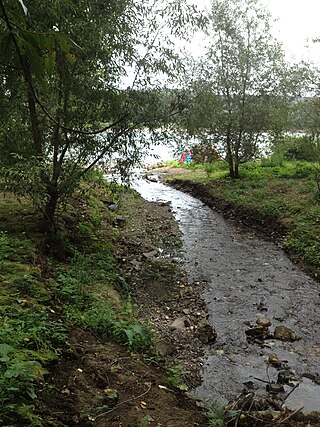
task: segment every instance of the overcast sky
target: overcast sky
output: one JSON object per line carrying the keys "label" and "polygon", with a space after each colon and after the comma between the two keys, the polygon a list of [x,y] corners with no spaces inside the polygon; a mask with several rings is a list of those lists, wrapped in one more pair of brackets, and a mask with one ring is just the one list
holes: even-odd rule
{"label": "overcast sky", "polygon": [[[311,40],[315,37],[320,37],[320,0],[261,0],[266,7],[277,21],[274,25],[273,34],[283,43],[288,60],[297,60],[306,59],[320,64],[320,43],[314,44]],[[193,2],[200,6],[207,7],[210,5],[210,0],[199,0]],[[309,48],[306,47],[308,38],[310,39]],[[195,45],[198,43],[195,40]]]}
{"label": "overcast sky", "polygon": [[[297,59],[308,59],[320,63],[320,43],[315,44],[311,42],[313,37],[320,37],[320,0],[262,0],[274,17],[279,19],[274,26],[274,33],[283,43],[288,57],[294,57]],[[310,40],[308,44],[309,48],[306,47],[308,37]]]}

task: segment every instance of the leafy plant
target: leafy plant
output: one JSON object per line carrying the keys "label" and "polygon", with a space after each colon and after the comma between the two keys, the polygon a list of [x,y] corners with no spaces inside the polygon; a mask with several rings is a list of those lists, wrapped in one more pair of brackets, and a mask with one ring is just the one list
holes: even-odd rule
{"label": "leafy plant", "polygon": [[209,426],[212,427],[226,427],[229,421],[236,417],[239,413],[239,411],[233,411],[228,409],[223,405],[219,405],[215,402],[213,402],[207,412],[207,416],[209,420]]}
{"label": "leafy plant", "polygon": [[167,369],[167,376],[168,380],[173,387],[177,388],[182,391],[186,391],[188,390],[188,386],[182,382],[182,369],[181,365],[177,364],[177,365],[172,366]]}

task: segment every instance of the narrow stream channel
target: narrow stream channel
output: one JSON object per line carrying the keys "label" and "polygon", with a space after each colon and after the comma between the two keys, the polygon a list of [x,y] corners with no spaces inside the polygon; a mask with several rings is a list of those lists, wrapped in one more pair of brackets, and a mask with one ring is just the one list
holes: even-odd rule
{"label": "narrow stream channel", "polygon": [[[252,232],[241,229],[193,197],[157,182],[138,180],[133,186],[146,200],[170,202],[183,236],[184,251],[187,270],[191,281],[199,281],[204,284],[204,298],[208,306],[209,320],[217,332],[217,341],[207,349],[204,364],[202,385],[192,392],[192,396],[198,399],[211,398],[221,405],[230,401],[244,389],[252,390],[258,394],[266,394],[266,382],[276,382],[280,371],[287,375],[290,385],[284,385],[285,392],[278,395],[291,410],[303,406],[305,412],[320,411],[320,338],[320,288],[317,282],[300,270],[287,258],[282,249],[271,243],[256,237]],[[270,334],[258,343],[248,340],[246,331],[255,325],[258,318],[266,318],[271,321]],[[283,326],[290,329],[301,339],[292,341],[275,339],[273,333],[276,326]],[[267,363],[270,354],[276,355],[281,362],[281,367],[276,368]],[[293,391],[293,385],[297,386]]]}

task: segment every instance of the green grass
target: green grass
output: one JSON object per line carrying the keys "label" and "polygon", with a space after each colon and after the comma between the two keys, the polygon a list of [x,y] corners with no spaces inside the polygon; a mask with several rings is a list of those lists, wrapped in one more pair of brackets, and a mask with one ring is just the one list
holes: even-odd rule
{"label": "green grass", "polygon": [[297,255],[301,259],[314,266],[320,267],[320,209],[319,194],[316,183],[314,165],[306,161],[285,161],[274,156],[261,162],[249,162],[240,166],[240,179],[236,180],[229,179],[227,164],[221,161],[208,165],[196,165],[185,173],[179,172],[168,179],[183,180],[190,180],[205,184],[211,188],[215,196],[223,203],[239,207],[244,211],[250,212],[251,216],[256,215],[257,219],[272,222],[276,221],[279,225],[288,230],[284,243],[286,248]]}
{"label": "green grass", "polygon": [[[68,333],[75,324],[93,330],[103,338],[110,338],[126,345],[131,349],[138,350],[152,348],[151,334],[144,326],[138,323],[129,296],[123,301],[116,289],[120,289],[123,283],[114,261],[111,240],[113,234],[112,219],[101,200],[109,190],[105,187],[101,188],[101,182],[95,181],[87,184],[82,189],[86,194],[86,198],[75,197],[76,205],[71,207],[63,214],[71,224],[71,230],[61,221],[59,234],[48,239],[37,231],[37,218],[34,216],[32,206],[23,200],[20,202],[10,195],[0,198],[0,214],[2,229],[0,233],[0,384],[0,425],[42,425],[41,419],[35,412],[38,386],[46,387],[46,376],[51,364],[68,351]],[[74,219],[77,211],[81,221]],[[54,250],[49,250],[48,244],[53,245]]]}
{"label": "green grass", "polygon": [[48,304],[52,299],[54,292],[51,282],[42,278],[40,268],[37,264],[37,251],[32,241],[26,238],[13,237],[6,233],[0,232],[0,276],[1,280],[0,297],[0,397],[2,404],[0,410],[0,423],[8,423],[16,419],[17,415],[23,412],[24,416],[32,417],[31,403],[36,397],[36,386],[44,382],[44,376],[47,372],[46,366],[58,357],[65,342],[67,329],[63,324],[55,320],[53,316],[53,311]]}

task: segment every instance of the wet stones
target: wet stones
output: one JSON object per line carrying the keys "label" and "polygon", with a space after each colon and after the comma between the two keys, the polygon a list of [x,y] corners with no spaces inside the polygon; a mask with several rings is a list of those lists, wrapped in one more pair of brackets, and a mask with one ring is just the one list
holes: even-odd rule
{"label": "wet stones", "polygon": [[274,394],[283,393],[284,391],[284,386],[282,384],[274,383],[269,383],[266,385],[266,389],[269,393]]}
{"label": "wet stones", "polygon": [[216,341],[217,335],[216,331],[213,328],[210,324],[206,323],[203,323],[198,326],[197,333],[196,335],[203,344],[210,344]]}
{"label": "wet stones", "polygon": [[261,327],[266,329],[267,328],[271,326],[271,321],[268,319],[263,317],[258,319],[257,318],[256,324]]}
{"label": "wet stones", "polygon": [[267,332],[266,328],[263,327],[259,325],[253,327],[251,327],[245,331],[245,332],[249,341],[253,341],[258,343],[262,343],[264,339],[268,338],[267,337],[266,332]]}
{"label": "wet stones", "polygon": [[259,344],[263,343],[264,340],[270,337],[269,326],[271,326],[271,321],[266,318],[262,317],[257,319],[256,324],[255,326],[251,327],[245,331],[248,340],[255,342]]}
{"label": "wet stones", "polygon": [[250,325],[250,328],[245,331],[248,340],[255,342],[259,344],[262,344],[264,340],[271,338],[278,339],[284,341],[291,342],[296,341],[302,338],[289,328],[281,325],[274,328],[274,334],[270,333],[269,328],[272,324],[270,320],[264,317],[261,317],[256,320],[256,326],[251,326],[250,322],[246,323]]}
{"label": "wet stones", "polygon": [[301,339],[301,337],[297,335],[290,329],[284,326],[277,326],[274,331],[274,337],[280,340],[285,341],[291,342],[296,341]]}
{"label": "wet stones", "polygon": [[281,361],[275,353],[271,353],[270,355],[269,353],[268,359],[268,363],[273,366],[277,368],[278,367],[280,367],[282,363]]}

